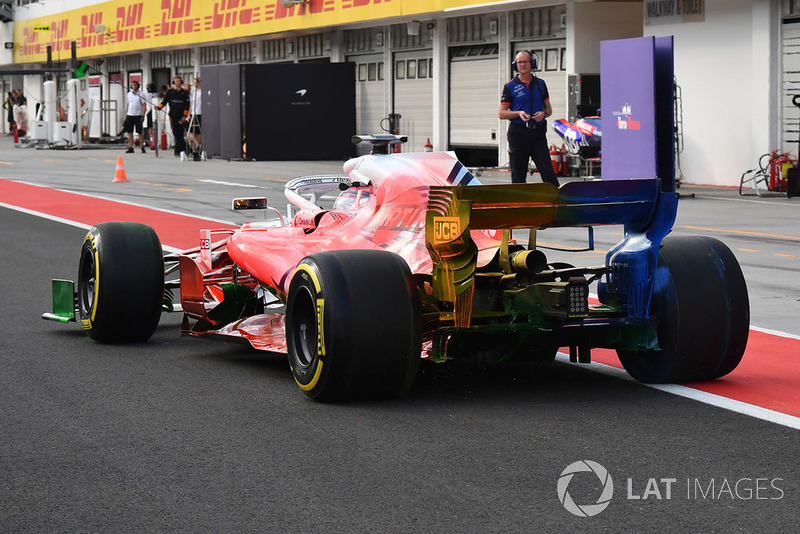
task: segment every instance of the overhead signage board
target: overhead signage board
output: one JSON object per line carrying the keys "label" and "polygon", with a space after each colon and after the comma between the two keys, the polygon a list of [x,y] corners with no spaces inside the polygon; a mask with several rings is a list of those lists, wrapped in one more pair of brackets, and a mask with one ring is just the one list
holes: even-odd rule
{"label": "overhead signage board", "polygon": [[703,22],[705,19],[705,0],[644,0],[644,19],[645,25],[678,24],[692,22]]}
{"label": "overhead signage board", "polygon": [[[146,2],[142,0],[113,0],[41,17],[14,21],[15,63],[40,62],[46,60],[46,49],[49,44],[54,54],[70,51],[70,43],[74,40],[80,55],[86,57],[139,51],[266,35],[288,31],[330,27],[348,23],[374,21],[401,16],[415,15],[503,2],[499,0],[308,0],[304,3],[285,6],[281,0],[263,0],[259,2],[240,0],[207,1],[169,0]],[[52,30],[48,36],[36,29],[46,27]]]}

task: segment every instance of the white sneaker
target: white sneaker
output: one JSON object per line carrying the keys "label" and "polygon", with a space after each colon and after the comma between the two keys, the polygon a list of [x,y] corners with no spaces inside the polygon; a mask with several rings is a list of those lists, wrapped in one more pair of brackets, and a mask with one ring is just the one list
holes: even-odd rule
{"label": "white sneaker", "polygon": [[207,152],[203,151],[201,153],[201,161],[205,161],[207,158],[206,153]]}
{"label": "white sneaker", "polygon": [[181,151],[180,154],[180,159],[182,162],[187,160],[185,151]]}

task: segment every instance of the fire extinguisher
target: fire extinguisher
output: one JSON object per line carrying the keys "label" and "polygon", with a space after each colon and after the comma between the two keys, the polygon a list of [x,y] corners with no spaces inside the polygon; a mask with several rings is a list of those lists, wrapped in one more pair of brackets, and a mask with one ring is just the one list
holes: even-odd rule
{"label": "fire extinguisher", "polygon": [[556,175],[560,174],[561,168],[561,153],[560,149],[553,144],[550,148],[549,152],[553,169]]}
{"label": "fire extinguisher", "polygon": [[784,170],[787,169],[793,165],[793,160],[790,158],[788,153],[780,153],[777,151],[773,151],[770,160],[770,185],[769,189],[773,191],[786,191],[786,186],[787,184]]}
{"label": "fire extinguisher", "polygon": [[561,155],[561,176],[564,177],[568,176],[569,174],[567,155],[567,149],[565,144],[562,144],[561,151],[560,149]]}
{"label": "fire extinguisher", "polygon": [[160,149],[162,150],[166,150],[167,148],[167,136],[166,132],[162,132],[160,142]]}
{"label": "fire extinguisher", "polygon": [[426,144],[424,146],[424,152],[432,152],[433,150],[433,146],[430,140],[430,138],[427,138]]}

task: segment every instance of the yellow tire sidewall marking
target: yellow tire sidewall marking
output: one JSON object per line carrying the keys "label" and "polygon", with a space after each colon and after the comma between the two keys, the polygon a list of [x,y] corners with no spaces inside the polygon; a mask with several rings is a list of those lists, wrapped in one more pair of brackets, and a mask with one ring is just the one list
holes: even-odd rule
{"label": "yellow tire sidewall marking", "polygon": [[95,241],[95,237],[92,233],[88,233],[84,241],[89,241],[94,258],[94,277],[93,300],[91,306],[91,314],[89,319],[85,319],[81,321],[84,329],[87,330],[91,329],[96,317],[97,306],[99,294],[99,256],[97,246]]}
{"label": "yellow tire sidewall marking", "polygon": [[295,378],[297,385],[304,391],[309,391],[315,388],[318,383],[321,376],[324,364],[324,358],[326,355],[324,335],[324,313],[325,303],[324,298],[319,296],[322,292],[320,282],[316,272],[309,264],[300,264],[295,271],[294,276],[301,271],[307,274],[313,285],[317,296],[316,301],[317,341],[317,348],[318,356],[317,367],[311,381],[307,384],[302,384]]}

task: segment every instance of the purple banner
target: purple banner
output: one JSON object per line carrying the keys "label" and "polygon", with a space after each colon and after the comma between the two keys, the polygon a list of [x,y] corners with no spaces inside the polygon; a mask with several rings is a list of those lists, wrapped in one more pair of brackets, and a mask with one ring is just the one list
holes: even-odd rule
{"label": "purple banner", "polygon": [[657,178],[656,129],[656,106],[654,41],[652,37],[601,42],[601,84],[602,106],[602,179]]}

